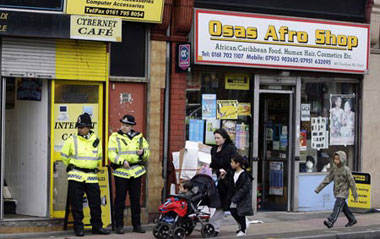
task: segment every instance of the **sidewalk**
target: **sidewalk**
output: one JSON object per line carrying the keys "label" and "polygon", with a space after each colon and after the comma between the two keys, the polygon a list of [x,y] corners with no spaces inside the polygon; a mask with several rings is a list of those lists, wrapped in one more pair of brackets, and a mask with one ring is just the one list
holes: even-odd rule
{"label": "sidewalk", "polygon": [[[334,239],[356,239],[360,238],[371,239],[380,238],[380,213],[360,214],[355,214],[359,223],[349,229],[344,227],[347,221],[343,213],[333,228],[327,229],[323,224],[323,220],[328,216],[330,212],[289,213],[283,212],[259,212],[253,217],[249,217],[250,220],[260,220],[264,222],[263,224],[250,224],[246,238],[263,239],[278,239],[282,238],[305,239],[317,239],[321,238]],[[14,239],[18,238],[39,239],[66,239],[77,238],[71,230],[67,231],[47,233],[11,234],[0,234],[0,239],[6,238],[10,238]],[[152,234],[153,224],[143,225],[148,232],[144,234],[131,233],[131,227],[126,227],[127,234],[120,235],[113,233],[107,236],[92,235],[90,231],[86,232],[84,238],[97,239],[109,238],[110,239],[126,239],[124,238],[143,239],[154,238]],[[237,227],[231,216],[226,216],[221,232],[218,238],[235,238]],[[185,238],[202,238],[198,226],[192,234],[192,235]]]}

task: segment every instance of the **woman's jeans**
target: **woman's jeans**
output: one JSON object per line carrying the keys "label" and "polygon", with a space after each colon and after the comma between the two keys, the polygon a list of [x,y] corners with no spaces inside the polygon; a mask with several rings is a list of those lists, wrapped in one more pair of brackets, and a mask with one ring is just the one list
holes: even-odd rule
{"label": "woman's jeans", "polygon": [[328,219],[333,225],[336,221],[341,211],[342,211],[349,221],[350,222],[356,221],[355,217],[354,216],[348,207],[345,199],[343,198],[336,198],[335,205],[334,203],[334,208],[332,213],[328,218]]}

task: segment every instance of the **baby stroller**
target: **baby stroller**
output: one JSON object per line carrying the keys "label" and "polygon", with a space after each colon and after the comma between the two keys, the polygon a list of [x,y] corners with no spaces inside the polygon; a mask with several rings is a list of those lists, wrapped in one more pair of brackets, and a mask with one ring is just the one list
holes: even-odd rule
{"label": "baby stroller", "polygon": [[201,234],[203,238],[213,237],[215,233],[215,229],[213,225],[208,222],[210,218],[210,213],[202,211],[203,206],[207,206],[218,207],[220,204],[220,200],[214,181],[210,176],[203,174],[198,174],[191,179],[193,186],[192,195],[188,197],[179,195],[170,195],[164,204],[159,207],[160,215],[156,221],[156,225],[153,231],[154,237],[160,239],[182,239],[191,234],[197,223],[201,223]]}

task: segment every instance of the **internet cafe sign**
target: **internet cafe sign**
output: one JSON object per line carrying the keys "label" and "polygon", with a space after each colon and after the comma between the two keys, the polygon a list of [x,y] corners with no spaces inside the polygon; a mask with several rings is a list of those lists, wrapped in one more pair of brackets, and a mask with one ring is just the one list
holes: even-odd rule
{"label": "internet cafe sign", "polygon": [[122,20],[136,21],[156,23],[162,23],[162,17],[164,4],[164,0],[67,0],[66,14],[86,15],[90,15],[110,17],[116,17],[124,19]]}
{"label": "internet cafe sign", "polygon": [[195,64],[229,65],[253,67],[292,69],[356,73],[361,74],[366,73],[368,69],[369,41],[369,25],[283,17],[215,11],[195,9]]}
{"label": "internet cafe sign", "polygon": [[71,15],[70,32],[70,39],[92,40],[101,41],[122,42],[122,22],[120,18],[105,18],[99,17],[85,16]]}

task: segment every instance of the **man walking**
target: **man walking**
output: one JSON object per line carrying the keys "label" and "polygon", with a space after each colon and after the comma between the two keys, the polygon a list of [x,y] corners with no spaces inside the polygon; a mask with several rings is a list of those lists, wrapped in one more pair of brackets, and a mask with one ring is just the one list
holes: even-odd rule
{"label": "man walking", "polygon": [[116,191],[115,206],[115,214],[116,232],[119,234],[124,234],[124,224],[123,220],[126,196],[128,191],[131,204],[131,214],[132,218],[133,232],[141,233],[145,233],[145,231],[141,226],[140,218],[141,210],[140,204],[141,186],[141,176],[145,174],[146,172],[145,164],[148,159],[150,154],[149,145],[148,143],[140,132],[136,132],[133,128],[136,124],[135,119],[132,115],[126,115],[120,120],[121,124],[121,127],[119,131],[112,134],[109,139],[108,152],[108,156],[114,169],[113,175],[114,175]]}
{"label": "man walking", "polygon": [[93,128],[90,114],[84,113],[78,117],[76,124],[76,128],[78,128],[78,135],[72,135],[65,143],[61,152],[61,160],[67,165],[68,181],[68,190],[72,213],[74,218],[74,229],[76,236],[84,236],[83,211],[83,205],[84,193],[86,193],[88,199],[91,215],[92,233],[106,235],[111,232],[102,228],[100,191],[97,174],[98,166],[101,166],[102,158],[102,145],[99,139],[91,129]]}

